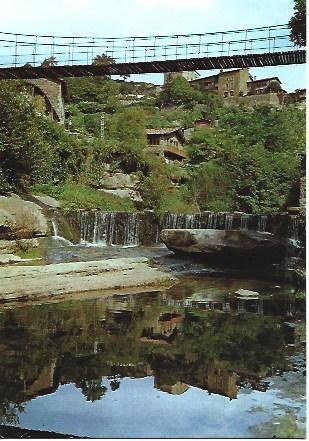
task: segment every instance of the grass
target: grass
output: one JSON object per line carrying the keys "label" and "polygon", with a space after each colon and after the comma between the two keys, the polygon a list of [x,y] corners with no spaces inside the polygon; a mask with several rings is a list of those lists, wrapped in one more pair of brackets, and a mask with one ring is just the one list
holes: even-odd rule
{"label": "grass", "polygon": [[78,184],[65,184],[60,186],[42,185],[37,185],[31,188],[32,193],[47,195],[54,197],[61,202],[61,207],[68,210],[81,209],[100,209],[106,211],[121,211],[132,212],[136,211],[135,203],[127,198],[121,198],[115,195],[104,193],[103,191],[99,191],[87,186]]}

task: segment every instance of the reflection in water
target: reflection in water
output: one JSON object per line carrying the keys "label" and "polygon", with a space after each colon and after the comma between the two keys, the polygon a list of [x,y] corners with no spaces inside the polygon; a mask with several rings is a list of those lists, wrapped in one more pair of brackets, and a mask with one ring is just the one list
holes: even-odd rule
{"label": "reflection in water", "polygon": [[23,306],[0,310],[0,419],[1,424],[16,424],[26,402],[38,396],[47,396],[56,392],[61,385],[74,384],[81,392],[87,401],[94,402],[105,399],[106,394],[120,394],[123,378],[154,378],[154,388],[171,395],[185,395],[191,387],[235,399],[241,389],[245,387],[265,392],[269,385],[263,379],[277,371],[282,372],[290,368],[286,355],[290,345],[298,341],[293,326],[287,328],[286,321],[302,318],[304,313],[304,303],[288,288],[283,289],[255,283],[254,287],[259,294],[251,297],[235,294],[238,288],[250,289],[253,282],[214,280],[193,280],[189,279],[162,293],[154,292],[113,296],[89,300],[65,302],[33,306]]}

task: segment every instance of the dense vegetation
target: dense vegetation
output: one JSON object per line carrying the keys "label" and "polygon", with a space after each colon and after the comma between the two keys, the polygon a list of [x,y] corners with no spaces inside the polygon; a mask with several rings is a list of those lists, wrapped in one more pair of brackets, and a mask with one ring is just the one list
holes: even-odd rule
{"label": "dense vegetation", "polygon": [[291,30],[290,37],[293,42],[301,46],[306,46],[306,0],[294,0],[294,13],[293,17],[289,20],[289,26]]}
{"label": "dense vegetation", "polygon": [[[96,208],[131,211],[135,209],[152,208],[159,212],[194,212],[200,210],[228,211],[241,210],[249,212],[276,211],[284,209],[288,204],[297,204],[297,187],[300,175],[300,158],[305,146],[305,112],[294,106],[287,106],[281,110],[268,107],[257,107],[253,109],[223,107],[220,99],[215,95],[195,90],[183,77],[176,77],[160,90],[151,84],[116,81],[106,78],[84,78],[68,80],[67,109],[70,113],[70,131],[43,116],[35,101],[27,91],[27,86],[18,82],[0,82],[0,187],[2,195],[8,192],[40,191],[56,196],[69,208]],[[194,121],[204,115],[216,122],[211,128],[195,128],[186,148],[190,156],[185,164],[167,164],[160,158],[146,151],[145,128],[177,127],[192,127]],[[107,172],[121,171],[136,174],[140,179],[139,189],[144,202],[136,206],[132,201],[96,191]],[[102,112],[104,112],[104,139],[100,138]]]}

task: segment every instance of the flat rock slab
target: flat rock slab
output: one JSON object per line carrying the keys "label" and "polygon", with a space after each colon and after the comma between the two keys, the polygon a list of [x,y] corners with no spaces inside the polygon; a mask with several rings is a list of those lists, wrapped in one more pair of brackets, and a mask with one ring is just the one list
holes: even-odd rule
{"label": "flat rock slab", "polygon": [[59,201],[52,197],[47,195],[32,195],[33,198],[41,203],[46,206],[52,208],[60,208],[61,205]]}
{"label": "flat rock slab", "polygon": [[5,302],[18,300],[33,300],[39,297],[53,297],[58,295],[81,292],[112,289],[112,290],[130,287],[153,286],[166,285],[176,280],[169,274],[149,266],[149,262],[147,258],[140,257],[138,258],[127,258],[113,259],[102,261],[97,261],[62,263],[43,266],[12,266],[0,268],[0,302]]}

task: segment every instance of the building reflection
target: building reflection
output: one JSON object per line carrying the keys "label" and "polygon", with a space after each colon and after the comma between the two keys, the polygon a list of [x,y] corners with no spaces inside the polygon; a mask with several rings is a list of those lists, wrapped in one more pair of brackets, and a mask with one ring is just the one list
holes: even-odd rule
{"label": "building reflection", "polygon": [[238,375],[234,372],[229,372],[214,366],[213,366],[208,369],[207,378],[207,389],[209,393],[213,393],[229,397],[231,399],[236,399],[237,397],[238,386],[237,385]]}

